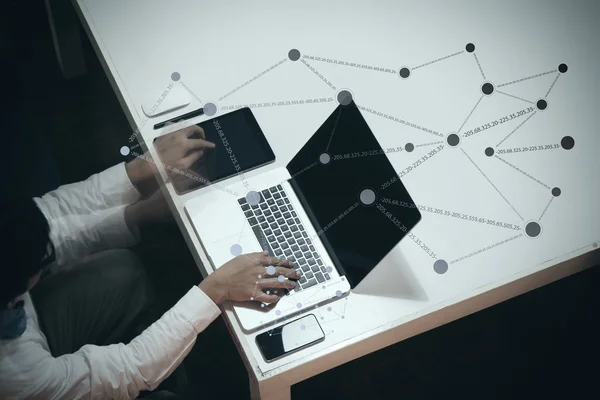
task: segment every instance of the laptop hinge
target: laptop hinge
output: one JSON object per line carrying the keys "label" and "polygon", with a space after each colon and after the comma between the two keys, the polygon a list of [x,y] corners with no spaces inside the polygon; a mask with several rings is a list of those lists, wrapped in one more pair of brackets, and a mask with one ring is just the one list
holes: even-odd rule
{"label": "laptop hinge", "polygon": [[[316,219],[310,206],[306,200],[300,188],[295,179],[291,178],[288,181],[290,184],[296,195],[303,207],[317,233],[322,229],[318,223]],[[324,246],[328,253],[334,265],[338,272],[341,276],[345,276],[351,286],[354,287],[353,283],[350,281],[349,277],[346,273],[333,248],[329,242],[324,234],[320,234],[319,237]]]}

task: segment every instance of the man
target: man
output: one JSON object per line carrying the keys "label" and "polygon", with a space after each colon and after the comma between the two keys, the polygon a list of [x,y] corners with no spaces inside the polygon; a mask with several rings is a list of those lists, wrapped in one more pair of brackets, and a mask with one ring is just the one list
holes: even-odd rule
{"label": "man", "polygon": [[[152,391],[175,370],[192,348],[198,335],[221,313],[218,306],[226,300],[276,302],[280,297],[263,293],[262,288],[295,287],[294,281],[279,282],[278,275],[298,280],[299,275],[288,261],[273,258],[264,253],[247,254],[234,258],[195,286],[156,322],[135,337],[132,332],[152,294],[138,259],[128,250],[121,250],[139,241],[139,226],[163,220],[169,214],[161,196],[152,187],[155,165],[139,158],[119,164],[78,183],[63,186],[40,197],[6,205],[0,210],[0,251],[3,257],[0,266],[0,399],[134,399],[143,391]],[[204,140],[202,129],[194,126],[162,137],[154,143],[163,163],[184,171],[200,160],[204,151],[215,145]],[[276,274],[266,274],[266,266],[276,265]],[[131,341],[122,338],[134,336]]]}

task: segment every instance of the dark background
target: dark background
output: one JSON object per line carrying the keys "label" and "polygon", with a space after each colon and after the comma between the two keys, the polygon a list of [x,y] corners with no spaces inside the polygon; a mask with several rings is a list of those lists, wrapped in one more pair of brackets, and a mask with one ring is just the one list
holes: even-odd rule
{"label": "dark background", "polygon": [[[314,377],[292,387],[293,399],[431,399],[446,397],[527,399],[544,397],[597,398],[599,340],[600,268],[596,267],[402,342]],[[118,151],[132,133],[126,118],[86,36],[82,34],[88,71],[87,75],[68,81],[63,79],[55,57],[47,16],[43,1],[4,1],[0,6],[0,69],[2,80],[2,155],[0,159],[3,173],[2,195],[20,194],[39,195],[60,185],[83,179],[123,160]],[[190,382],[190,399],[249,399],[247,373],[221,318],[204,331],[185,363]],[[143,231],[143,243],[136,248],[158,290],[160,303],[165,311],[202,278],[176,226],[169,226]]]}

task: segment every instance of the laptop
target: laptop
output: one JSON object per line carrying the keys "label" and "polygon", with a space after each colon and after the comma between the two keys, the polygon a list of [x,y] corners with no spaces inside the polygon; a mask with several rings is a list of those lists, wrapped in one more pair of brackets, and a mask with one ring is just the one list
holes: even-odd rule
{"label": "laptop", "polygon": [[422,218],[417,208],[396,207],[379,201],[383,197],[414,204],[410,196],[353,100],[347,105],[340,104],[286,166],[277,168],[259,167],[265,171],[249,178],[244,186],[255,190],[235,196],[227,188],[240,188],[238,176],[221,182],[220,190],[204,191],[185,203],[185,210],[202,242],[213,267],[217,268],[236,256],[231,252],[234,245],[244,254],[266,250],[272,255],[292,260],[295,268],[303,272],[294,289],[284,290],[280,302],[268,305],[253,301],[232,303],[236,316],[244,330],[253,331],[344,296],[352,289],[357,286]]}

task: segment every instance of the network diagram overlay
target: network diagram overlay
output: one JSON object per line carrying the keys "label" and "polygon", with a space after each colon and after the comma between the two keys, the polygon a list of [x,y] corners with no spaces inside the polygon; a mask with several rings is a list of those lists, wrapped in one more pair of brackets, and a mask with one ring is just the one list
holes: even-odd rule
{"label": "network diagram overlay", "polygon": [[[203,106],[205,115],[209,117],[245,107],[252,108],[299,106],[322,103],[336,103],[348,106],[353,100],[360,110],[421,132],[420,142],[406,142],[393,147],[342,154],[331,154],[326,147],[314,160],[294,176],[316,167],[359,157],[373,157],[402,152],[409,153],[426,151],[417,161],[406,161],[406,166],[377,187],[357,193],[358,202],[342,209],[337,217],[318,231],[313,238],[320,235],[359,206],[374,206],[423,251],[431,261],[431,273],[443,275],[454,265],[512,241],[538,238],[543,232],[543,219],[552,209],[552,203],[561,197],[561,188],[538,179],[519,167],[511,156],[515,154],[525,154],[529,157],[535,157],[536,153],[552,151],[557,152],[573,150],[575,143],[573,136],[563,136],[559,143],[543,143],[535,146],[511,147],[505,142],[518,135],[520,130],[539,113],[548,112],[552,91],[555,86],[568,71],[568,66],[564,63],[546,69],[537,74],[498,84],[487,77],[477,56],[475,44],[469,43],[461,50],[413,67],[405,65],[398,68],[386,68],[305,54],[296,49],[290,50],[286,57],[219,97],[217,101],[201,101],[184,82],[180,73],[172,72],[171,81],[153,108],[158,107],[175,84],[180,84]],[[393,75],[398,79],[407,80],[417,71],[437,63],[441,63],[455,57],[471,57],[481,74],[480,95],[473,107],[464,110],[464,122],[458,127],[450,127],[444,132],[439,132],[395,116],[376,111],[355,101],[353,90],[338,87],[316,69],[314,64],[324,63],[346,68],[356,68],[383,74]],[[442,152],[453,148],[459,150],[456,157],[465,157],[497,194],[499,200],[506,203],[514,213],[514,219],[510,221],[501,221],[482,215],[472,215],[445,209],[422,204],[412,204],[386,196],[387,189]],[[482,235],[489,226],[506,230],[506,238],[465,254],[441,254],[435,251],[436,244],[426,237],[418,237],[389,212],[392,207],[416,208],[425,213],[433,213],[449,218],[459,219],[481,225]],[[331,90],[331,96],[309,99],[236,104],[227,104],[227,98],[250,85],[259,84],[261,78],[277,68],[290,63],[301,63]],[[484,171],[489,168],[504,168],[515,171],[527,177],[531,185],[538,185],[547,190],[548,199],[539,215],[527,215],[519,211],[496,183]],[[496,161],[496,165],[489,165],[482,168],[461,145],[482,132],[489,130],[501,131],[500,127],[513,120],[518,122],[515,128],[498,136],[493,141],[496,145],[483,147],[477,150]],[[493,96],[506,96],[521,108],[512,113],[500,115],[486,123],[472,127],[468,126],[469,121],[480,105]],[[521,97],[510,93],[511,86],[548,75],[553,77],[547,91],[535,99]],[[345,317],[346,304],[336,310],[329,306],[323,307],[329,314],[321,314],[321,307],[315,306],[321,320],[328,322]],[[132,154],[137,157],[146,157],[137,153],[138,144],[133,144],[140,130],[148,121],[146,117],[129,139],[129,145],[121,147],[121,155],[126,156]],[[261,198],[259,193],[245,183],[244,175],[240,172],[238,176],[248,190],[244,195],[249,204],[258,204]],[[231,243],[231,256],[241,255],[244,251],[238,243]],[[221,186],[204,181],[200,176],[185,175],[220,190],[226,190]],[[266,267],[264,276],[259,274],[258,279],[275,274],[275,267]],[[331,297],[342,297],[342,292],[335,292]],[[326,266],[322,272],[331,272],[331,266]],[[182,173],[169,166],[164,167],[169,170]],[[254,292],[260,292],[258,281]],[[299,310],[303,304],[294,302]],[[233,196],[241,195],[227,190]],[[281,311],[276,309],[277,315],[281,315]],[[335,125],[331,134],[335,135]],[[256,300],[253,295],[249,300]],[[261,303],[262,308],[268,304]]]}

